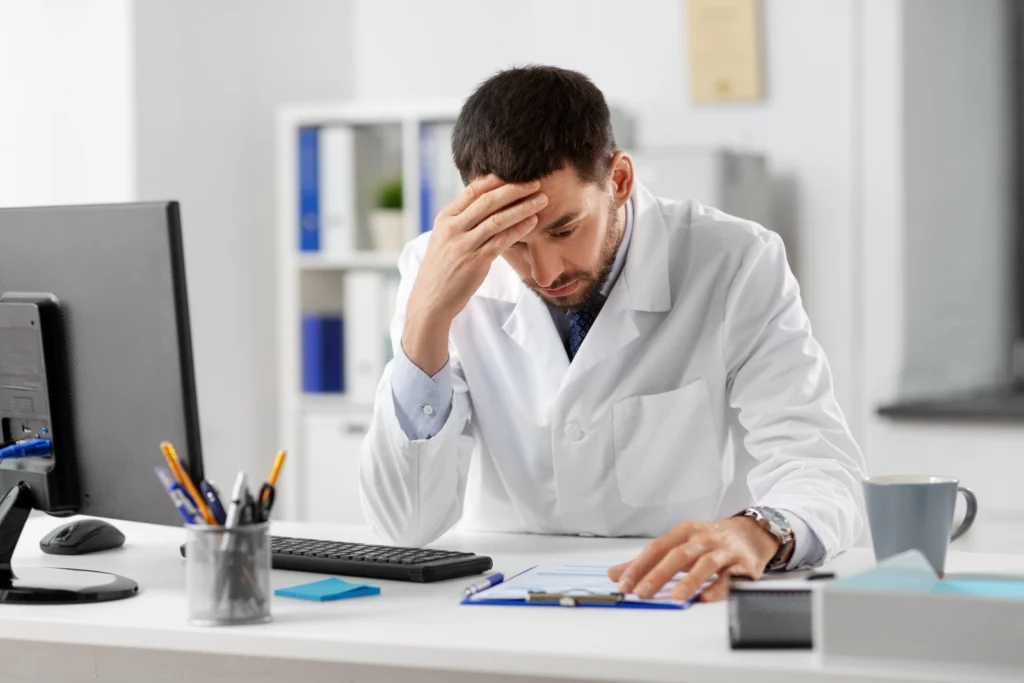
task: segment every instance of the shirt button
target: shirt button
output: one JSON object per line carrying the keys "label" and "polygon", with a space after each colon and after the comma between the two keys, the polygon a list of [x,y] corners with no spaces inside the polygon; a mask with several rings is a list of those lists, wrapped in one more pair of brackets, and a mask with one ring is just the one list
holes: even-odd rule
{"label": "shirt button", "polygon": [[566,436],[570,439],[576,441],[580,440],[583,436],[583,432],[579,426],[574,423],[571,423],[566,426],[565,431]]}
{"label": "shirt button", "polygon": [[430,416],[434,415],[435,411],[434,407],[430,405],[425,405],[422,409],[424,414]]}

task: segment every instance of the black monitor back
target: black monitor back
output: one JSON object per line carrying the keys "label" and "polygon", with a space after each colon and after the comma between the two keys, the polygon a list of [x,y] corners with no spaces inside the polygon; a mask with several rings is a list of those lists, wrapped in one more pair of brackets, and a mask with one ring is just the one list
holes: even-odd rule
{"label": "black monitor back", "polygon": [[[54,293],[60,302],[66,348],[69,397],[81,502],[80,514],[147,522],[181,524],[152,469],[163,462],[158,445],[164,440],[172,441],[197,481],[203,474],[179,209],[176,202],[111,205],[0,209],[0,295],[15,292]],[[0,462],[0,486],[4,492],[17,482],[17,471]]]}

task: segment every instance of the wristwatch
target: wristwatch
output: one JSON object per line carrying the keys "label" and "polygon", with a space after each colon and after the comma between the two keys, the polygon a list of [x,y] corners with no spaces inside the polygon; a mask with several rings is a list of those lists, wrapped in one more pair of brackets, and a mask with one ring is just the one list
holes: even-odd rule
{"label": "wristwatch", "polygon": [[795,536],[788,520],[776,509],[766,506],[752,506],[735,516],[745,516],[753,519],[767,532],[776,538],[781,545],[775,555],[771,558],[766,566],[765,571],[772,571],[785,568],[792,557],[795,549]]}

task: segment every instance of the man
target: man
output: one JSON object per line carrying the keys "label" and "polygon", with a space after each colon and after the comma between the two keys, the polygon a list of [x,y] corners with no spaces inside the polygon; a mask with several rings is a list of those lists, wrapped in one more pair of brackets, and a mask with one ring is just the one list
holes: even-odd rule
{"label": "man", "polygon": [[[402,280],[392,334],[395,359],[385,371],[377,394],[374,419],[360,458],[361,496],[365,514],[378,532],[399,544],[430,543],[460,520],[469,528],[556,534],[657,536],[636,559],[609,572],[621,590],[651,597],[678,571],[690,572],[674,589],[675,598],[688,599],[709,579],[720,577],[701,593],[706,601],[725,596],[727,575],[818,564],[853,544],[862,528],[861,480],[864,462],[834,399],[828,362],[813,336],[779,237],[757,225],[690,201],[657,200],[637,182],[629,155],[615,147],[607,105],[600,91],[584,75],[546,66],[503,71],[482,84],[461,109],[452,140],[455,161],[468,187],[436,216],[433,232],[408,244],[399,262]],[[756,505],[744,511],[718,509],[734,468],[733,435],[759,461],[746,480]]]}

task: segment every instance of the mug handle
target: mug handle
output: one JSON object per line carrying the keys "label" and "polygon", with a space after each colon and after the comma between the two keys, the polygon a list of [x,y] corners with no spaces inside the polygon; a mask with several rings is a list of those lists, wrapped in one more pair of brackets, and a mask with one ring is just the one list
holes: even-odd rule
{"label": "mug handle", "polygon": [[974,522],[976,517],[978,508],[976,495],[969,489],[965,487],[958,487],[958,492],[963,494],[967,505],[967,508],[965,516],[959,527],[953,533],[950,540],[955,541],[970,529]]}

